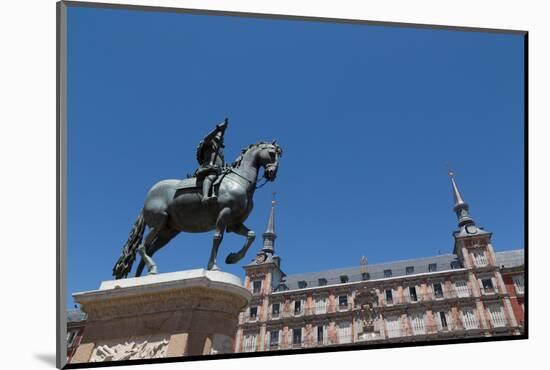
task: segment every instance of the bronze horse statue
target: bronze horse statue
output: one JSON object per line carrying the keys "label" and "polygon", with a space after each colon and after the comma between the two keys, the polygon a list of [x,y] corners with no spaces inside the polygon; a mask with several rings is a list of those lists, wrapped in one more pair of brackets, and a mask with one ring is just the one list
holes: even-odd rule
{"label": "bronze horse statue", "polygon": [[[282,155],[282,150],[275,141],[271,143],[263,142],[252,144],[242,152],[232,166],[226,168],[216,184],[218,197],[216,202],[203,204],[201,187],[194,176],[184,180],[170,179],[161,181],[155,184],[147,194],[145,202],[119,258],[113,269],[113,275],[117,280],[128,276],[138,251],[141,256],[141,260],[134,276],[140,276],[146,264],[149,274],[157,274],[157,267],[152,258],[153,254],[165,245],[180,232],[200,233],[214,230],[213,243],[209,261],[207,266],[208,270],[216,269],[216,257],[225,232],[233,232],[246,237],[246,242],[238,252],[229,254],[225,262],[229,264],[235,263],[242,259],[255,238],[255,233],[243,224],[253,209],[253,197],[256,187],[259,170],[263,168],[266,181],[274,181],[277,174],[279,159]],[[150,228],[144,239],[145,226]]]}

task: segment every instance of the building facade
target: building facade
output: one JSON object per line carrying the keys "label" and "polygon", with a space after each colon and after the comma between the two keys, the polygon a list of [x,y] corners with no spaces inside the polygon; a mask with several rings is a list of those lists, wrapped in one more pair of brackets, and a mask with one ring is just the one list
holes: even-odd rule
{"label": "building facade", "polygon": [[[372,265],[364,263],[357,267],[286,276],[281,268],[281,258],[275,254],[275,208],[273,203],[262,248],[251,263],[245,266],[245,287],[253,293],[252,301],[240,315],[235,344],[235,352],[249,352],[376,343],[393,343],[460,338],[520,335],[524,329],[524,249],[495,252],[491,240],[491,233],[476,225],[469,213],[469,206],[462,198],[452,173],[450,173],[455,212],[458,219],[458,229],[453,232],[454,242],[453,253],[444,255]],[[371,291],[374,297],[370,310],[371,318],[369,325],[365,325],[365,307],[357,301],[360,292]]]}
{"label": "building facade", "polygon": [[79,309],[75,309],[67,312],[67,363],[71,363],[70,362],[73,356],[80,343],[82,336],[86,323],[87,315]]}

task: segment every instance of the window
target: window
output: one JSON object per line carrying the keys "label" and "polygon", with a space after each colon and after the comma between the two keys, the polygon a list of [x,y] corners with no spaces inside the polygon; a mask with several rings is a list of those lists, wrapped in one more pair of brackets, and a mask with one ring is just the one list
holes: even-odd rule
{"label": "window", "polygon": [[385,319],[387,334],[389,338],[397,337],[401,336],[401,333],[400,326],[401,328],[400,319],[398,316],[389,316],[391,317],[386,317]]}
{"label": "window", "polygon": [[318,281],[318,285],[321,286],[327,285],[327,279],[325,278],[319,278]]}
{"label": "window", "polygon": [[460,261],[452,261],[450,264],[451,269],[457,269],[462,267]]}
{"label": "window", "polygon": [[493,326],[494,327],[503,327],[507,324],[502,305],[498,304],[491,304],[493,305],[488,305],[487,307],[489,314],[490,319]]}
{"label": "window", "polygon": [[524,294],[524,279],[523,275],[517,275],[513,277],[513,280],[515,288],[517,294]]}
{"label": "window", "polygon": [[409,287],[409,294],[410,300],[411,302],[415,302],[418,301],[417,293],[416,291],[416,287],[412,286],[413,287]]}
{"label": "window", "polygon": [[475,267],[482,267],[487,265],[488,263],[487,258],[483,249],[479,249],[472,251],[472,255]]}
{"label": "window", "polygon": [[462,311],[462,323],[465,329],[477,329],[478,327],[478,322],[477,318],[474,313],[474,309],[472,308],[463,308]]}
{"label": "window", "polygon": [[302,329],[300,328],[295,328],[293,329],[292,330],[292,342],[293,346],[298,346],[301,344],[302,338]]}
{"label": "window", "polygon": [[271,313],[272,317],[278,317],[280,312],[280,303],[273,303]]}
{"label": "window", "polygon": [[72,346],[77,332],[75,331],[71,331],[67,333],[67,346]]}
{"label": "window", "polygon": [[340,282],[343,283],[347,283],[349,281],[349,277],[346,275],[341,275],[340,278]]}
{"label": "window", "polygon": [[348,297],[347,295],[343,295],[338,297],[339,304],[339,308],[342,309],[347,309],[348,307]]}
{"label": "window", "polygon": [[456,292],[458,297],[469,297],[470,295],[470,293],[467,285],[467,281],[465,280],[458,280],[454,282]]}
{"label": "window", "polygon": [[298,281],[298,286],[301,290],[302,289],[307,287],[307,282],[302,280],[303,281]]}
{"label": "window", "polygon": [[409,275],[414,273],[414,266],[407,266],[406,269],[406,275]]}
{"label": "window", "polygon": [[437,313],[438,327],[441,330],[448,330],[448,324],[449,320],[447,312],[441,311]]}
{"label": "window", "polygon": [[294,302],[294,314],[297,315],[301,314],[302,312],[302,304],[301,300],[298,300]]}
{"label": "window", "polygon": [[261,280],[257,281],[253,281],[253,294],[259,294],[261,292],[261,288],[262,284]]}
{"label": "window", "polygon": [[415,313],[411,315],[410,319],[411,325],[413,332],[414,335],[421,335],[426,333],[425,322],[424,317],[424,313]]}
{"label": "window", "polygon": [[317,326],[317,342],[320,343],[324,343],[324,327],[322,326]]}
{"label": "window", "polygon": [[338,342],[341,343],[351,343],[352,336],[351,323],[349,322],[340,322],[338,325],[338,331],[337,329],[338,337]]}
{"label": "window", "polygon": [[318,314],[326,313],[327,305],[327,298],[325,297],[319,297],[315,299],[315,313]]}
{"label": "window", "polygon": [[385,293],[386,302],[389,304],[393,303],[393,296],[392,291],[391,289],[387,289],[386,288]]}
{"label": "window", "polygon": [[364,272],[361,274],[362,280],[369,280],[370,278],[370,274],[366,272]]}
{"label": "window", "polygon": [[429,272],[433,272],[437,271],[437,264],[435,263],[430,263],[428,266],[428,270]]}
{"label": "window", "polygon": [[250,320],[256,320],[257,318],[257,311],[258,307],[257,306],[255,307],[250,307],[249,314]]}
{"label": "window", "polygon": [[481,283],[482,289],[483,294],[491,294],[495,292],[494,289],[493,285],[492,280],[491,278],[487,278],[485,279],[481,279]]}
{"label": "window", "polygon": [[257,334],[255,333],[253,334],[246,334],[244,340],[244,352],[253,352],[256,350],[257,338]]}
{"label": "window", "polygon": [[440,299],[438,298],[443,298],[443,291],[441,283],[434,283],[433,286],[433,290],[435,298]]}
{"label": "window", "polygon": [[278,347],[279,343],[279,331],[277,330],[273,330],[275,331],[270,331],[269,342],[269,346],[272,347]]}
{"label": "window", "polygon": [[393,277],[392,276],[392,271],[391,269],[387,269],[382,273],[384,273],[384,277],[387,278]]}

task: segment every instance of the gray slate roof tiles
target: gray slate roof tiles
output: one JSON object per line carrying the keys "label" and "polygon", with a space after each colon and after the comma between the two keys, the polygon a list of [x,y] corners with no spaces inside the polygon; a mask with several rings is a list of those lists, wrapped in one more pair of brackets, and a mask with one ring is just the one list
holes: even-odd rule
{"label": "gray slate roof tiles", "polygon": [[73,309],[75,310],[71,310],[67,311],[67,323],[75,323],[83,321],[85,321],[87,316],[84,312],[79,309]]}
{"label": "gray slate roof tiles", "polygon": [[[463,267],[455,253],[435,256],[376,264],[364,266],[364,269],[360,266],[307,273],[288,275],[286,279],[286,285],[289,291],[306,287],[308,288],[320,286],[319,279],[326,279],[326,285],[337,284],[342,283],[341,276],[347,276],[349,282],[355,282],[363,280],[362,271],[369,273],[369,280],[388,278],[384,275],[386,270],[391,270],[391,277],[398,277],[407,275],[407,267],[412,266],[413,271],[408,274],[418,274],[430,272],[430,264],[435,264],[435,271],[444,271]],[[506,267],[511,267],[523,264],[524,249],[499,252],[496,253],[498,266],[503,265]],[[306,286],[302,285],[305,280]]]}

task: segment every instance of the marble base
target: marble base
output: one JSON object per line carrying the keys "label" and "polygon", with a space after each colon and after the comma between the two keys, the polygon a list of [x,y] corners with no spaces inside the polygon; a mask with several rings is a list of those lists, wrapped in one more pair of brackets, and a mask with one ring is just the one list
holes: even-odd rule
{"label": "marble base", "polygon": [[88,315],[87,323],[80,343],[70,363],[111,361],[182,356],[233,352],[239,312],[248,305],[252,294],[243,287],[241,281],[237,276],[219,271],[209,271],[202,269],[184,271],[102,282],[98,290],[76,293],[72,295],[74,299]]}

